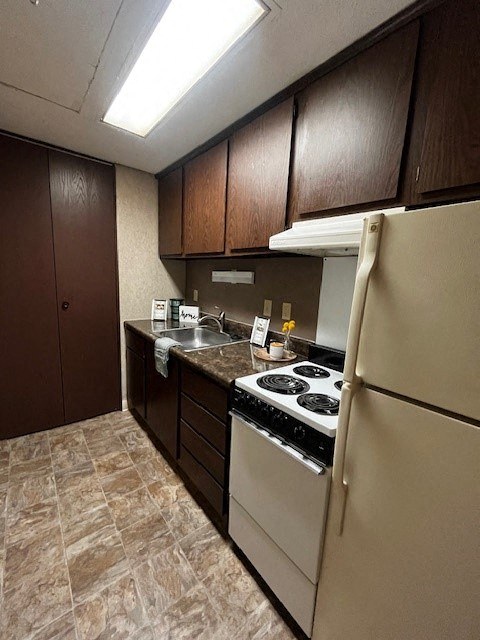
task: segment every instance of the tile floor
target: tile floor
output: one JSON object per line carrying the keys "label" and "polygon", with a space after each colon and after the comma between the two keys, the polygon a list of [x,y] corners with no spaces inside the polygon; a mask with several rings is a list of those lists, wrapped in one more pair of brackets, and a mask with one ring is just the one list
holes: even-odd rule
{"label": "tile floor", "polygon": [[256,583],[192,498],[182,483],[128,412],[118,412],[76,424],[0,443],[0,638],[11,640],[178,640],[290,640],[294,638]]}

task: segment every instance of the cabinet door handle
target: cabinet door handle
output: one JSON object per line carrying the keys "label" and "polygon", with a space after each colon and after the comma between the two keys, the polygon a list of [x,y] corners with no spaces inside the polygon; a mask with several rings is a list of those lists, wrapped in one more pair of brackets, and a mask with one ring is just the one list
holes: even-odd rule
{"label": "cabinet door handle", "polygon": [[62,310],[67,310],[69,307],[69,302],[67,301],[63,301],[61,306]]}

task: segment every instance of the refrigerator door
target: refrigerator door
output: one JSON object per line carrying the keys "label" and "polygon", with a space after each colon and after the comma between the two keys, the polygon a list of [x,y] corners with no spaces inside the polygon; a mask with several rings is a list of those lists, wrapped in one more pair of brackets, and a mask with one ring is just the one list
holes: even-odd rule
{"label": "refrigerator door", "polygon": [[472,640],[480,637],[480,610],[478,603],[480,582],[480,429],[453,418],[366,388],[356,393],[352,402],[344,471],[348,489],[343,524],[343,534],[339,535],[344,499],[343,479],[335,464],[314,624],[313,640]]}
{"label": "refrigerator door", "polygon": [[376,265],[372,272],[366,296],[356,363],[356,374],[368,384],[474,419],[480,420],[480,205],[479,201],[384,215]]}

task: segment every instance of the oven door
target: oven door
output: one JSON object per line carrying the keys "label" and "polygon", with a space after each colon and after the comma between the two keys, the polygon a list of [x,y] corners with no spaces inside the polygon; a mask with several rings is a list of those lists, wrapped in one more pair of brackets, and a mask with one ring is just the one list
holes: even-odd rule
{"label": "oven door", "polygon": [[[298,452],[237,414],[232,412],[232,428],[230,478],[230,496],[256,524],[313,584],[317,583],[323,543],[323,535],[328,503],[331,470],[306,459]],[[241,549],[242,544],[232,536]]]}

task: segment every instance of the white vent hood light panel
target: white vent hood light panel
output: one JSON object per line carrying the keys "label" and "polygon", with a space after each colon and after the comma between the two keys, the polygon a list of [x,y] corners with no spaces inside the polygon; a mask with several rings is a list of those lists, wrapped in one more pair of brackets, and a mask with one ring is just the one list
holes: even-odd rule
{"label": "white vent hood light panel", "polygon": [[373,214],[388,212],[404,212],[406,207],[399,207],[380,210],[337,216],[293,223],[292,228],[271,237],[269,243],[269,248],[273,250],[317,256],[330,256],[357,255],[360,245],[364,219]]}

